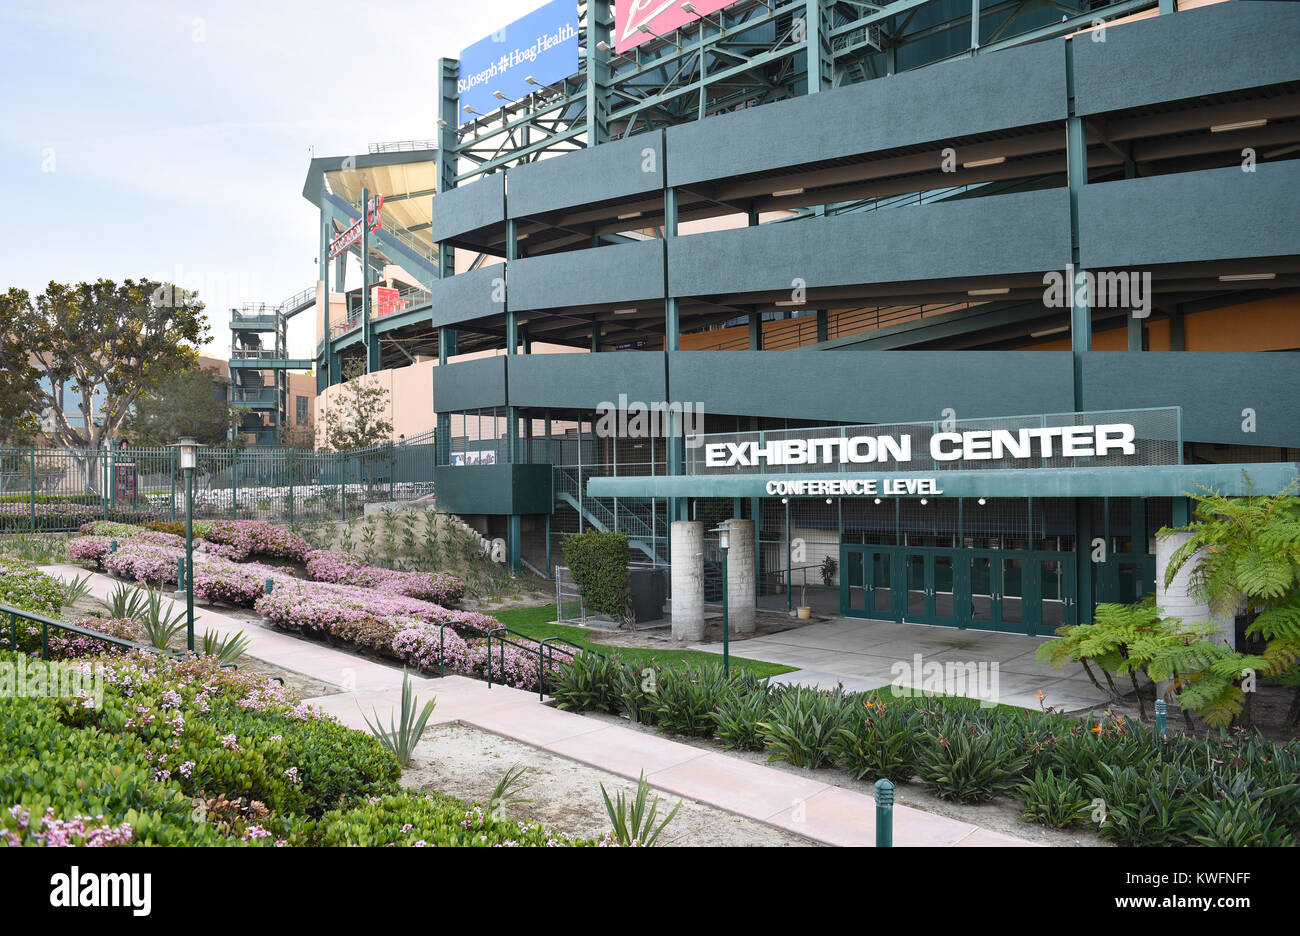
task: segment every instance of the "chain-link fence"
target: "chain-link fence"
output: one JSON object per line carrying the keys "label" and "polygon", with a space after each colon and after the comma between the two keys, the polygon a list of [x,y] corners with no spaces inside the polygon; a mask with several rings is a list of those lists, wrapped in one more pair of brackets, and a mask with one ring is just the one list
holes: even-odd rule
{"label": "chain-link fence", "polygon": [[[300,451],[286,448],[262,449],[200,448],[194,476],[194,515],[201,519],[256,519],[279,522],[345,520],[364,511],[365,504],[407,502],[432,494],[435,458],[433,432],[399,442],[346,452]],[[0,448],[0,532],[66,531],[92,520],[105,519],[136,522],[184,520],[186,510],[186,479],[175,447],[131,449],[82,449]]]}

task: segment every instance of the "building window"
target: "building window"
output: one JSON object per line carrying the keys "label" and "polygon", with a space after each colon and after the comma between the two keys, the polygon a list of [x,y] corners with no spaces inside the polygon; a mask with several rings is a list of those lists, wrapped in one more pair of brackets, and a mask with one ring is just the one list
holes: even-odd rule
{"label": "building window", "polygon": [[309,397],[299,395],[295,397],[296,407],[296,424],[300,426],[308,425],[310,421],[309,416]]}

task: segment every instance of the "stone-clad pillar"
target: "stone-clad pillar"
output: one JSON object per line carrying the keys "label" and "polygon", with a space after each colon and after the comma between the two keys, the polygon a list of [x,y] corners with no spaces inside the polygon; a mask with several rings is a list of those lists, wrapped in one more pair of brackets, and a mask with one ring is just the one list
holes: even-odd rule
{"label": "stone-clad pillar", "polygon": [[670,529],[671,583],[671,618],[673,639],[697,641],[703,638],[704,627],[703,523],[698,521],[673,521]]}
{"label": "stone-clad pillar", "polygon": [[1219,632],[1214,639],[1235,650],[1235,622],[1231,616],[1226,619],[1213,617],[1209,605],[1192,595],[1189,584],[1190,576],[1198,561],[1199,554],[1186,562],[1166,590],[1164,583],[1165,576],[1172,554],[1189,539],[1191,534],[1187,532],[1177,532],[1158,539],[1156,549],[1156,586],[1157,604],[1163,616],[1180,618],[1186,623],[1212,622]]}
{"label": "stone-clad pillar", "polygon": [[728,554],[728,609],[731,632],[737,634],[752,634],[756,628],[757,579],[755,557],[755,529],[753,520],[732,519],[726,522],[730,532],[730,546]]}

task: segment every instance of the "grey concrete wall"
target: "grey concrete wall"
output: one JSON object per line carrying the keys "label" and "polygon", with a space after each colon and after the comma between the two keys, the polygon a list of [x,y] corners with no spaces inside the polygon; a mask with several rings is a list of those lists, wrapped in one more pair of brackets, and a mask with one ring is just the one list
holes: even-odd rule
{"label": "grey concrete wall", "polygon": [[1162,16],[1106,29],[1104,42],[1093,42],[1088,36],[1074,39],[1076,112],[1084,115],[1300,79],[1300,17],[1293,3],[1238,0],[1169,16]]}
{"label": "grey concrete wall", "polygon": [[663,131],[654,131],[567,154],[561,158],[541,160],[509,169],[508,211],[511,218],[516,218],[643,193],[661,191],[664,180]]}
{"label": "grey concrete wall", "polygon": [[622,303],[634,304],[646,300],[661,300],[664,294],[664,244],[659,239],[634,244],[612,245],[513,261],[508,264],[509,307],[517,311],[597,304]]}
{"label": "grey concrete wall", "polygon": [[505,313],[505,267],[500,264],[451,277],[434,280],[431,285],[432,325],[438,327]]}
{"label": "grey concrete wall", "polygon": [[1066,119],[1065,50],[1061,42],[1047,42],[921,69],[668,128],[668,185],[681,186],[746,173],[757,172],[1022,125]]}
{"label": "grey concrete wall", "polygon": [[[1257,446],[1300,446],[1300,410],[1295,403],[1295,388],[1300,381],[1300,352],[1092,352],[1083,356],[1083,410],[1098,410],[1171,406],[1182,406],[1183,440]],[[1248,417],[1244,412],[1249,409],[1254,411],[1254,432],[1245,431]]]}
{"label": "grey concrete wall", "polygon": [[968,416],[1020,415],[1024,412],[1065,412],[1073,410],[1072,356],[1066,352],[952,351],[796,351],[772,352],[719,351],[677,352],[669,355],[669,391],[675,401],[704,401],[706,412],[856,422],[882,422],[941,419],[944,408],[954,408],[959,419]]}
{"label": "grey concrete wall", "polygon": [[578,359],[566,354],[528,355],[517,356],[509,362],[509,398],[513,406],[537,406],[594,408],[605,402],[617,405],[619,394],[627,394],[628,400],[649,403],[666,400],[666,369],[663,352],[634,352],[583,353]]}
{"label": "grey concrete wall", "polygon": [[791,290],[797,278],[809,288],[1063,269],[1070,256],[1069,201],[1065,188],[994,196],[791,223],[767,225],[668,239],[669,287],[674,296],[704,296],[738,291]]}
{"label": "grey concrete wall", "polygon": [[1086,268],[1115,268],[1179,262],[1294,255],[1300,253],[1300,160],[1257,165],[1254,173],[1233,167],[1093,184],[1083,187],[1079,195],[1081,265]]}
{"label": "grey concrete wall", "polygon": [[432,369],[434,408],[435,412],[448,412],[506,405],[506,358],[502,356],[437,366]]}
{"label": "grey concrete wall", "polygon": [[497,172],[480,178],[465,185],[439,193],[433,197],[432,222],[432,235],[434,242],[453,239],[458,236],[489,225],[501,223],[505,216],[505,172]]}

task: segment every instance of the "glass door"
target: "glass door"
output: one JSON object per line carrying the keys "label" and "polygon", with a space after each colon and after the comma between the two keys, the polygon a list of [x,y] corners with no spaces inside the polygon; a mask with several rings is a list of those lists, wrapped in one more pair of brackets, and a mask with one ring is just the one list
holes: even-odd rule
{"label": "glass door", "polygon": [[842,578],[841,593],[841,612],[846,616],[898,621],[902,619],[907,588],[903,576],[904,568],[895,549],[889,547],[841,545],[841,566],[848,571]]}

